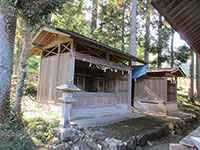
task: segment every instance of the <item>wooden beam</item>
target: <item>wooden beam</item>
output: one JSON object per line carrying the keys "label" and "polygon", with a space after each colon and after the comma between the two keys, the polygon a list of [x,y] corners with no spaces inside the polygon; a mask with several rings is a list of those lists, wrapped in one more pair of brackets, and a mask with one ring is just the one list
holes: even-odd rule
{"label": "wooden beam", "polygon": [[200,22],[197,23],[199,24],[195,24],[197,25],[193,28],[191,27],[187,30],[185,31],[187,32],[183,32],[184,34],[192,36],[194,39],[199,38],[199,35],[195,33],[199,33],[198,32],[200,28]]}
{"label": "wooden beam", "polygon": [[101,57],[103,56],[101,55],[106,53],[100,50],[101,51],[97,51],[92,48],[88,46],[87,47],[83,45],[84,49],[93,54],[94,55],[99,56],[97,57]]}
{"label": "wooden beam", "polygon": [[[167,9],[168,9],[172,10],[174,6],[177,2],[177,0],[174,0],[166,6],[164,7]],[[162,1],[163,0],[161,0],[161,1]]]}
{"label": "wooden beam", "polygon": [[188,18],[184,17],[186,18],[184,19],[188,21],[183,21],[183,22],[178,24],[179,26],[179,28],[182,28],[180,29],[184,31],[187,30],[187,32],[192,32],[190,31],[194,29],[192,28],[199,26],[200,22],[199,21],[199,15],[194,15],[196,16],[190,16],[193,18],[186,17]]}
{"label": "wooden beam", "polygon": [[50,50],[44,50],[49,52],[44,56],[46,57],[52,53],[54,54],[58,54],[54,52],[53,51],[58,48],[58,46],[56,46]]}
{"label": "wooden beam", "polygon": [[[60,44],[65,48],[61,51],[63,52],[64,50],[68,50],[70,52],[73,50],[71,49],[66,46],[65,46],[64,42],[63,44]],[[69,43],[71,44],[70,40]],[[68,45],[68,44],[67,43],[67,45]]]}
{"label": "wooden beam", "polygon": [[[195,13],[193,12],[196,10],[198,11],[195,11],[199,13],[199,5],[194,5],[194,3],[188,2],[190,4],[188,4],[184,7],[177,13],[172,16],[172,19],[177,20],[177,24],[181,25],[179,26],[184,26],[184,24],[189,23],[189,20],[194,18],[195,17],[199,15],[195,14],[197,15],[190,15]],[[190,8],[192,7],[190,6],[194,6],[193,9],[188,9]],[[180,16],[183,16],[182,20],[181,18],[180,20]],[[188,17],[185,17],[186,16]]]}
{"label": "wooden beam", "polygon": [[68,38],[62,37],[58,37],[57,39],[49,44],[44,46],[43,49],[48,49],[58,45],[60,43],[66,43],[71,40]]}
{"label": "wooden beam", "polygon": [[41,28],[40,29],[35,36],[34,35],[32,42],[33,40],[33,44],[35,40],[40,36],[42,32],[46,32],[53,33],[58,35],[62,35],[68,37],[70,37],[70,35],[56,30],[56,29],[51,28],[44,26]]}
{"label": "wooden beam", "polygon": [[[76,42],[82,44],[80,45],[85,45],[89,47],[94,49],[98,49],[99,51],[106,52],[106,50],[102,48],[99,48],[102,46],[97,46],[93,44],[90,44],[86,43],[81,40],[80,40]],[[125,53],[117,52],[118,51],[115,52],[109,51],[111,55],[113,52],[113,55],[115,55],[121,58],[122,59],[130,60],[131,58],[131,57],[126,55]]]}
{"label": "wooden beam", "polygon": [[107,60],[102,59],[92,56],[85,54],[81,54],[83,53],[76,52],[75,54],[75,58],[78,60],[85,62],[87,62],[98,65],[103,65],[103,66],[119,70],[125,71],[129,71],[131,68],[128,66],[122,64],[118,64],[113,62],[107,62]]}
{"label": "wooden beam", "polygon": [[187,3],[187,5],[185,4],[185,0],[181,0],[183,1],[181,2],[177,5],[174,7],[176,8],[170,9],[169,14],[172,18],[173,17],[177,16],[175,17],[180,16],[178,15],[184,12],[184,10],[186,10],[191,3],[191,1],[186,1]]}

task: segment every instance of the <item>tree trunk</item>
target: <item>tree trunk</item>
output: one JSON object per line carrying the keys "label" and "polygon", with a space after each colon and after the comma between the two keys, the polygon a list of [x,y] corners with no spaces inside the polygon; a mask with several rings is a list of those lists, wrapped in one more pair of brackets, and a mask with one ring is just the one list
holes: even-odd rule
{"label": "tree trunk", "polygon": [[149,58],[150,44],[150,23],[151,7],[151,2],[152,1],[148,0],[146,2],[146,10],[145,14],[146,12],[145,17],[146,15],[145,20],[145,36],[144,51],[144,58],[145,62],[149,62]]}
{"label": "tree trunk", "polygon": [[0,87],[0,122],[3,122],[9,114],[10,108],[10,96],[11,80],[13,65],[13,52],[15,39],[16,21],[16,16],[15,9],[11,8],[0,8],[0,82],[1,80]]}
{"label": "tree trunk", "polygon": [[[171,68],[175,67],[174,66],[174,31],[172,28],[171,33]],[[192,55],[193,55],[193,54],[192,53]]]}
{"label": "tree trunk", "polygon": [[[131,14],[131,20],[130,35],[130,48],[129,46],[130,55],[136,56],[137,55],[136,48],[136,31],[137,33],[136,24],[136,9],[137,3],[136,5],[136,0],[132,0],[131,3],[132,3],[131,6],[132,9]],[[129,81],[128,79],[129,84],[129,88],[128,86],[129,92],[129,99],[132,107],[133,105],[134,107],[134,97],[131,95],[135,95],[132,92],[132,71],[130,71],[129,76]],[[131,62],[130,65],[133,65],[133,62]]]}
{"label": "tree trunk", "polygon": [[192,103],[194,103],[194,55],[191,49],[191,58],[190,73],[190,89],[189,96]]}
{"label": "tree trunk", "polygon": [[122,43],[121,48],[124,52],[125,48],[125,17],[126,13],[125,15],[126,11],[127,0],[125,0],[123,4],[123,10],[122,14],[123,12],[122,17],[122,30],[121,39]]}
{"label": "tree trunk", "polygon": [[157,46],[158,52],[158,57],[157,64],[157,68],[161,68],[161,62],[162,64],[161,60],[162,48],[162,38],[161,40],[162,36],[162,32],[161,34],[162,30],[162,17],[163,16],[159,15],[159,19],[158,30],[158,48]]}
{"label": "tree trunk", "polygon": [[92,9],[92,17],[91,26],[92,34],[97,27],[97,23],[98,11],[98,0],[93,0]]}
{"label": "tree trunk", "polygon": [[16,75],[18,74],[18,66],[20,61],[20,57],[22,46],[21,37],[19,40],[15,41],[16,43],[16,47],[14,56],[15,56],[14,58],[15,62],[14,60],[14,65],[13,68],[14,66],[13,72],[14,70],[13,74]]}
{"label": "tree trunk", "polygon": [[199,99],[200,97],[200,56],[197,52],[196,54],[196,85],[197,95],[197,99]]}
{"label": "tree trunk", "polygon": [[29,55],[29,51],[31,47],[32,41],[32,34],[31,36],[32,29],[32,25],[26,22],[24,25],[24,31],[23,40],[23,44],[20,58],[19,69],[20,67],[18,78],[16,92],[16,99],[14,111],[15,109],[16,113],[16,114],[20,115],[21,111],[21,103],[23,95],[24,88],[26,76],[27,74],[27,60]]}
{"label": "tree trunk", "polygon": [[136,25],[136,20],[137,22],[136,17],[136,0],[132,0],[132,6],[131,17],[131,21],[130,34],[131,38],[130,36],[130,54],[134,56],[135,56],[137,55],[136,50],[136,30],[137,32]]}

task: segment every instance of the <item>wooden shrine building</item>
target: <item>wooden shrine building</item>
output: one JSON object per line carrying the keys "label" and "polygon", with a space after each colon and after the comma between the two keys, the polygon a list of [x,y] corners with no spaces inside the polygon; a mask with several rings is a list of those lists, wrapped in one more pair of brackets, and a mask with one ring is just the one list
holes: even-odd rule
{"label": "wooden shrine building", "polygon": [[62,29],[46,27],[42,27],[33,38],[33,48],[31,49],[32,55],[41,55],[40,74],[40,78],[38,90],[38,99],[44,103],[60,103],[59,98],[61,95],[60,91],[56,91],[56,87],[67,82],[74,82],[82,91],[75,94],[74,97],[79,101],[73,105],[73,108],[82,108],[99,107],[112,106],[120,104],[127,106],[130,106],[131,100],[131,88],[129,82],[131,79],[129,75],[131,71],[131,61],[136,61],[144,64],[144,62],[135,57],[114,48],[110,47],[84,36],[74,32],[67,31]]}
{"label": "wooden shrine building", "polygon": [[156,69],[148,71],[137,79],[136,80],[134,88],[134,103],[135,107],[144,112],[157,113],[165,114],[172,113],[178,110],[176,98],[177,98],[177,78],[180,77],[184,77],[186,76],[182,69],[180,68],[163,68],[161,69]]}

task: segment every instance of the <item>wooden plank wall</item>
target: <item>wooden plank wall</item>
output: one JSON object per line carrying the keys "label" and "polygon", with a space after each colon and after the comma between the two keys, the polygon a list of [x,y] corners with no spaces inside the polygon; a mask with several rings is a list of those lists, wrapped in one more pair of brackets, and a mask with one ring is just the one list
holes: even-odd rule
{"label": "wooden plank wall", "polygon": [[56,64],[58,57],[56,56],[53,56],[49,57],[43,57],[41,61],[41,66],[40,79],[39,90],[38,97],[41,102],[53,102],[56,98],[56,90],[55,92],[56,84],[56,72],[55,68],[57,68],[57,62]]}
{"label": "wooden plank wall", "polygon": [[70,73],[69,73],[73,67],[70,53],[63,53],[63,54],[51,56],[49,57],[43,57],[41,61],[40,81],[39,86],[38,98],[41,102],[46,103],[54,103],[59,100],[57,99],[62,96],[61,92],[57,91],[56,88],[58,86],[65,83],[66,81],[70,81],[73,80]]}
{"label": "wooden plank wall", "polygon": [[128,80],[126,75],[125,77],[121,77],[115,80],[116,84],[115,83],[116,87],[115,92],[110,92],[106,93],[102,92],[83,92],[77,93],[76,92],[75,97],[78,101],[73,106],[73,108],[83,108],[98,107],[113,106],[118,104],[122,104],[131,105],[128,103],[130,103],[128,99]]}
{"label": "wooden plank wall", "polygon": [[[60,91],[57,91],[56,88],[59,85],[63,84],[67,81],[73,80],[73,65],[72,66],[73,61],[71,57],[70,53],[61,53],[63,54],[47,57],[43,57],[41,61],[41,65],[40,80],[38,96],[39,100],[43,103],[52,103],[59,102],[58,98],[62,96]],[[128,78],[126,74],[124,75],[118,76],[115,81],[116,83],[115,92],[109,93],[86,93],[88,92],[82,93],[76,93],[76,98],[80,101],[74,105],[76,108],[93,107],[98,107],[109,106],[119,104],[128,104],[129,106],[128,93]]]}
{"label": "wooden plank wall", "polygon": [[135,96],[134,100],[144,101],[154,102],[162,102],[167,101],[167,79],[165,78],[154,78],[150,79],[141,79],[136,82],[135,87]]}

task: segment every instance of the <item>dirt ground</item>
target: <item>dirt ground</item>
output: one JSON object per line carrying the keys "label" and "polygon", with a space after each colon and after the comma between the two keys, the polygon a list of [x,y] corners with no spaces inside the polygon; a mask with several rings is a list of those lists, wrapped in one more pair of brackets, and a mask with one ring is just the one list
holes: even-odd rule
{"label": "dirt ground", "polygon": [[[109,125],[99,127],[91,128],[89,129],[91,130],[104,132],[108,137],[113,137],[117,139],[126,141],[129,138],[136,135],[140,135],[150,131],[157,130],[155,129],[161,128],[162,125],[169,123],[170,122],[165,119],[160,118],[156,117],[146,116],[141,118],[135,119],[131,119],[117,123]],[[192,122],[185,125],[185,129],[182,131],[173,135],[169,135],[168,137],[164,137],[156,140],[154,141],[148,141],[146,146],[145,147],[141,147],[142,150],[168,150],[169,148],[169,144],[172,143],[177,143],[184,137],[199,126],[200,126],[200,120],[196,120],[195,122]]]}
{"label": "dirt ground", "polygon": [[168,150],[169,148],[169,144],[172,143],[178,143],[181,139],[187,135],[195,129],[200,126],[200,120],[198,120],[192,123],[187,125],[186,129],[182,132],[175,135],[171,135],[167,137],[164,137],[160,139],[155,141],[151,141],[148,145],[143,148],[143,150]]}
{"label": "dirt ground", "polygon": [[141,118],[131,119],[127,120],[112,124],[104,126],[88,128],[91,130],[96,131],[100,131],[106,134],[106,136],[111,137],[113,137],[120,140],[125,140],[125,142],[129,138],[133,136],[144,134],[147,132],[158,129],[159,128],[166,123],[167,123],[167,121],[154,117],[146,116]]}

